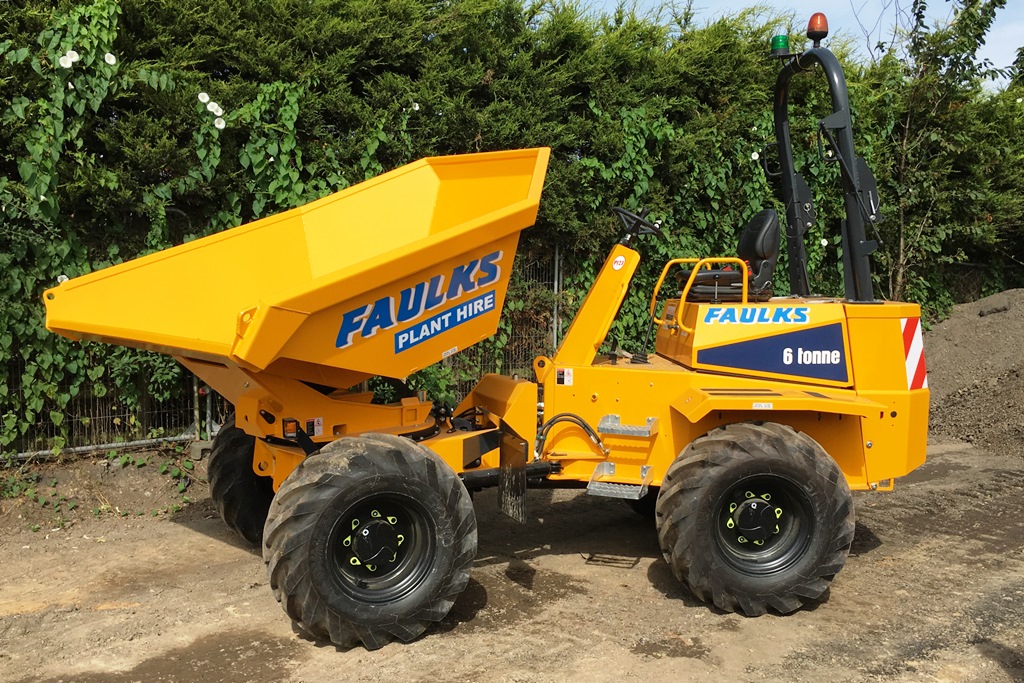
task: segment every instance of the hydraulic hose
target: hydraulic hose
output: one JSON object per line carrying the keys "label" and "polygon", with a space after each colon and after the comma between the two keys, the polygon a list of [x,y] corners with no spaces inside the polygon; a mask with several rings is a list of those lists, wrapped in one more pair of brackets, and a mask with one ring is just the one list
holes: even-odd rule
{"label": "hydraulic hose", "polygon": [[577,415],[572,413],[559,413],[548,420],[542,425],[538,433],[537,444],[537,453],[543,453],[543,446],[549,431],[552,426],[560,422],[569,422],[578,426],[585,431],[594,444],[607,456],[610,452],[604,445],[599,435],[584,419]]}

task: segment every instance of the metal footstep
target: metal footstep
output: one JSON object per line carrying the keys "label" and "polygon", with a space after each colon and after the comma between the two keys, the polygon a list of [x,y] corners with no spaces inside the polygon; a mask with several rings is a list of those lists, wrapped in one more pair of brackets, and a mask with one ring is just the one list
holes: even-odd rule
{"label": "metal footstep", "polygon": [[622,424],[620,415],[614,414],[603,415],[598,424],[598,432],[605,434],[649,438],[658,434],[658,417],[648,417],[645,425],[634,425]]}
{"label": "metal footstep", "polygon": [[603,477],[615,476],[615,464],[610,462],[603,462],[598,464],[587,486],[587,493],[591,495],[630,500],[640,500],[648,491],[652,468],[648,466],[641,467],[641,475],[643,479],[643,483],[639,485],[601,481]]}

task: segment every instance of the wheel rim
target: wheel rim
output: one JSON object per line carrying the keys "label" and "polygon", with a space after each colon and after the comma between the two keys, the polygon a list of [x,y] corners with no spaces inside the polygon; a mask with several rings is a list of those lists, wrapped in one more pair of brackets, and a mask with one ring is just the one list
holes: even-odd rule
{"label": "wheel rim", "polygon": [[434,524],[424,507],[413,499],[396,494],[373,495],[349,506],[332,529],[329,542],[335,579],[342,590],[360,600],[372,603],[386,603],[398,600],[412,592],[429,575],[436,552]]}
{"label": "wheel rim", "polygon": [[758,475],[741,480],[729,488],[717,501],[712,519],[714,526],[714,538],[723,558],[736,569],[751,575],[765,575],[785,571],[802,558],[810,544],[816,522],[808,496],[794,481],[774,475]]}

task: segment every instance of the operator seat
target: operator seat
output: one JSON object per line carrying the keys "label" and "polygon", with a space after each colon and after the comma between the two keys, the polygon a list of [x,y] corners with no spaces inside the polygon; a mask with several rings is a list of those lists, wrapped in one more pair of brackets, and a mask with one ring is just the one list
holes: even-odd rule
{"label": "operator seat", "polygon": [[[779,253],[780,239],[780,225],[777,214],[773,209],[765,209],[755,215],[742,231],[736,255],[747,263],[750,273],[748,285],[748,301],[767,301],[773,294],[772,277]],[[693,285],[687,295],[687,301],[711,303],[726,302],[738,302],[742,300],[742,270],[701,269],[697,274]],[[684,271],[679,274],[680,289],[683,289],[693,271]]]}

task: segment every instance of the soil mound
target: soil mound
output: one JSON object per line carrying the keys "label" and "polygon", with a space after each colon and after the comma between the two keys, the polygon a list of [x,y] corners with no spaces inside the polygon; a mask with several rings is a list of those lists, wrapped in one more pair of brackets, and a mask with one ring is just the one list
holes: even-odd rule
{"label": "soil mound", "polygon": [[924,340],[931,392],[930,432],[1002,450],[1019,457],[1024,456],[1024,288],[999,293],[978,301],[955,306],[950,317],[925,334]]}

